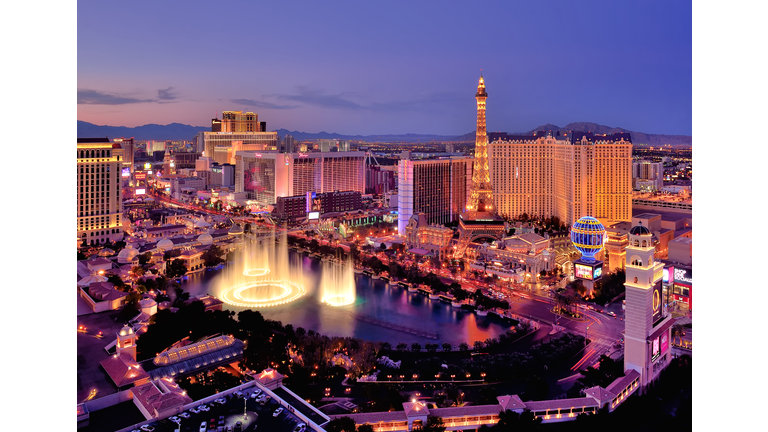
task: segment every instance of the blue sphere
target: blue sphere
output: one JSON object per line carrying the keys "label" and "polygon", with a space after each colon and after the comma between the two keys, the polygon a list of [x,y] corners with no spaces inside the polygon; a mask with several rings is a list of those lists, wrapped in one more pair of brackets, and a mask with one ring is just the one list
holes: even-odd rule
{"label": "blue sphere", "polygon": [[590,216],[584,216],[575,222],[571,230],[571,240],[575,248],[581,252],[582,258],[586,261],[594,261],[594,256],[602,249],[605,242],[606,235],[606,231],[603,225],[596,219]]}

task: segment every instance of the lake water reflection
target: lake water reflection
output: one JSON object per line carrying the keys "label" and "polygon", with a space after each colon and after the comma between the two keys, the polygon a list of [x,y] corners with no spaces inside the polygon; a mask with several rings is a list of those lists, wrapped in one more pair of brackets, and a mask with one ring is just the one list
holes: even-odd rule
{"label": "lake water reflection", "polygon": [[[265,318],[280,321],[284,324],[310,329],[329,336],[351,336],[374,341],[385,341],[395,345],[401,342],[409,344],[416,342],[423,344],[430,342],[443,343],[448,342],[455,346],[465,342],[472,345],[473,341],[496,337],[511,328],[508,322],[492,315],[481,317],[472,312],[454,308],[448,303],[438,300],[431,300],[425,295],[418,293],[409,293],[406,288],[388,286],[385,282],[360,274],[355,275],[357,301],[348,306],[334,307],[320,302],[321,261],[289,249],[290,259],[299,258],[304,267],[305,280],[309,281],[308,292],[303,298],[286,305],[258,309]],[[233,271],[239,266],[230,264],[222,270],[192,274],[181,286],[193,296],[208,294],[217,296],[221,288],[236,278]],[[437,340],[408,333],[359,320],[354,314],[364,315],[395,324],[438,334]],[[238,311],[245,309],[224,304],[224,309]]]}

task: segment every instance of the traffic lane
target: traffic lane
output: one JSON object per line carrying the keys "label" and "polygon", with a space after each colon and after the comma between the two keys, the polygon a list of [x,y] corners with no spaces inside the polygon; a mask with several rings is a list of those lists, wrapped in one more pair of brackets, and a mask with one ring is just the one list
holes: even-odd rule
{"label": "traffic lane", "polygon": [[[587,326],[590,326],[589,333],[597,335],[602,338],[619,340],[621,333],[624,329],[624,322],[612,319],[601,319],[598,321],[591,318],[587,321],[577,321],[561,315],[558,320],[559,324],[572,332],[584,334]],[[519,296],[516,300],[510,302],[510,308],[511,312],[529,316],[535,319],[547,322],[554,322],[556,316],[552,311],[553,304],[548,302],[543,302],[539,299],[533,298],[527,299]]]}

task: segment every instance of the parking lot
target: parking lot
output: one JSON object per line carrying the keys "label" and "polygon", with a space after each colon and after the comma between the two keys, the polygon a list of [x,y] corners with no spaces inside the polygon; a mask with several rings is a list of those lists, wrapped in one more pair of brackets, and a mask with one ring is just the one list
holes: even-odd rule
{"label": "parking lot", "polygon": [[[263,405],[250,398],[246,399],[231,395],[222,397],[227,400],[223,405],[216,403],[205,404],[210,410],[194,413],[189,410],[185,411],[190,418],[181,418],[180,426],[168,419],[161,420],[152,424],[155,432],[171,432],[180,427],[179,431],[192,431],[197,432],[201,431],[201,423],[205,422],[207,431],[219,431],[236,430],[236,422],[241,422],[243,431],[274,431],[279,432],[283,431],[290,432],[300,423],[305,423],[300,419],[293,415],[286,409],[275,418],[272,414],[281,406],[273,399]],[[223,426],[218,425],[219,416],[223,416]],[[215,428],[210,427],[213,422]],[[311,431],[308,427],[305,431]]]}

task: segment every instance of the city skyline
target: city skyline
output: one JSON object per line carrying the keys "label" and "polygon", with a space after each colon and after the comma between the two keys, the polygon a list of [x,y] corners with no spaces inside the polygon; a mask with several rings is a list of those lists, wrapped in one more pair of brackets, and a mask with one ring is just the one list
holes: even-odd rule
{"label": "city skyline", "polygon": [[[140,9],[84,2],[78,11],[78,119],[96,124],[133,127],[151,123],[181,123],[204,127],[224,110],[254,111],[266,122],[268,130],[326,131],[349,134],[410,133],[463,134],[472,129],[474,100],[462,90],[476,81],[481,69],[495,90],[490,94],[488,128],[495,131],[523,131],[547,123],[560,125],[584,121],[649,133],[691,135],[691,4],[646,3],[633,5],[593,2],[586,5],[560,4],[548,10],[536,5],[503,5],[496,2],[476,11],[455,2],[449,10],[435,11],[427,5],[383,8],[377,5],[351,5],[330,9],[310,4],[292,12],[273,5],[244,6],[235,14],[216,14],[195,4],[178,11],[159,4]],[[116,16],[142,30],[135,32],[108,31]]]}

